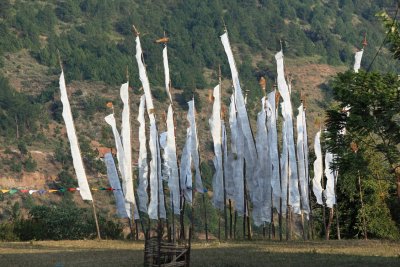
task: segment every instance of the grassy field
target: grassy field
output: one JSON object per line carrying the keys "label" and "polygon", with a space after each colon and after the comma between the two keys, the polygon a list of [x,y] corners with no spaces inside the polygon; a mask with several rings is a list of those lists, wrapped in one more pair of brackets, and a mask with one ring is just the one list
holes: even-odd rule
{"label": "grassy field", "polygon": [[[225,243],[214,242],[206,243],[197,242],[192,244],[191,261],[191,266],[325,266],[339,266],[343,267],[350,266],[400,266],[400,243],[381,241],[346,240],[348,241],[330,241],[286,242],[264,241]],[[0,266],[4,267],[11,266],[54,266],[58,267],[69,266],[143,266],[143,243],[139,242],[119,241],[101,241],[85,240],[83,241],[45,241],[23,242],[6,242],[0,243]]]}

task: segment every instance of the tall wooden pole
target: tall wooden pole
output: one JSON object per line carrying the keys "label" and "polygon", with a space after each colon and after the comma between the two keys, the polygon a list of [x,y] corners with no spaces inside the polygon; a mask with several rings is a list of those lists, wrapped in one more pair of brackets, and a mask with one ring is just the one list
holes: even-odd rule
{"label": "tall wooden pole", "polygon": [[[275,239],[275,232],[274,215],[274,211],[273,207],[274,203],[273,202],[273,197],[271,192],[271,218],[270,227],[269,227],[271,232],[272,232],[271,234],[273,239]],[[271,239],[271,235],[270,238],[268,239]],[[272,190],[271,191],[272,193]]]}
{"label": "tall wooden pole", "polygon": [[[94,218],[96,226],[98,240],[101,240],[101,238],[99,226],[97,215],[95,204],[95,202],[92,194],[92,206]],[[62,71],[63,73],[63,67],[59,50],[57,48],[57,52],[59,64]],[[17,130],[17,139],[18,137],[18,128]]]}
{"label": "tall wooden pole", "polygon": [[192,203],[191,212],[192,210],[191,215],[191,232],[192,230],[190,238],[192,239],[194,236],[194,213],[195,197],[195,191],[193,187],[192,190]]}
{"label": "tall wooden pole", "polygon": [[97,236],[98,240],[101,240],[100,230],[98,221],[96,209],[95,202],[93,198],[93,195],[92,197],[92,203],[93,213],[95,221],[97,233]]}
{"label": "tall wooden pole", "polygon": [[249,201],[249,197],[247,193],[247,188],[246,190],[246,212],[247,226],[248,236],[248,240],[251,240],[252,238],[252,232],[250,220],[250,214]]}
{"label": "tall wooden pole", "polygon": [[[283,239],[283,214],[282,199],[282,195],[281,193],[279,200],[279,215],[278,219],[279,223],[279,238],[281,242]],[[282,193],[282,183],[281,164],[280,159],[279,154],[280,156],[279,146],[277,147],[278,155],[278,171],[280,183],[281,191]],[[277,105],[279,102],[280,94],[277,92],[276,91],[277,86],[276,81],[273,86],[274,87],[275,95],[274,101],[275,103],[275,110],[271,111],[274,112],[276,117]],[[286,225],[286,232],[287,230],[287,223]],[[275,124],[275,128],[277,127]],[[273,195],[273,191],[272,189],[272,193]]]}
{"label": "tall wooden pole", "polygon": [[[323,192],[321,192],[321,198],[323,203],[322,205],[323,219],[324,233],[326,237],[327,232],[326,217],[325,202],[326,202],[324,196]],[[321,181],[321,185],[323,189],[325,186],[324,177],[322,177]]]}
{"label": "tall wooden pole", "polygon": [[[314,239],[313,230],[314,226],[312,225],[314,224],[313,219],[312,203],[311,200],[311,189],[310,191],[311,186],[310,179],[309,168],[309,164],[305,167],[308,168],[306,179],[307,179],[307,186],[308,199],[309,211],[308,230],[308,239]],[[306,107],[305,96],[304,99],[304,112],[306,112]],[[305,147],[307,150],[308,151],[308,143],[309,142],[305,143]],[[307,152],[307,156],[305,153],[305,157],[308,157],[309,153]],[[306,131],[306,135],[308,136],[308,134]],[[307,160],[308,164],[309,162],[308,161],[310,160]],[[307,140],[308,142],[308,138],[307,136]],[[307,129],[307,127],[304,128]]]}
{"label": "tall wooden pole", "polygon": [[[127,217],[129,218],[127,218],[130,230],[130,236],[133,241],[134,238],[134,233],[133,226],[131,218]],[[131,216],[133,216],[132,214]]]}
{"label": "tall wooden pole", "polygon": [[[206,240],[208,243],[208,231],[207,214],[207,210],[205,198],[204,194],[207,192],[202,192],[203,196],[202,198],[204,210],[204,220],[205,228]],[[200,152],[199,147],[197,147],[197,151],[199,156],[199,166],[201,161],[201,156]],[[202,177],[202,174],[201,167],[199,167],[200,169],[200,177]],[[194,202],[194,197],[193,199],[193,204]],[[193,226],[193,221],[192,223],[192,228]],[[194,102],[194,98],[193,96],[193,100]],[[205,191],[204,189],[203,187],[203,191]],[[194,228],[193,231],[194,233]]]}
{"label": "tall wooden pole", "polygon": [[[139,209],[138,208],[139,220],[143,234],[145,235],[146,233],[146,231],[144,227],[143,221],[143,217]],[[136,221],[136,231],[137,241],[139,238],[138,223]],[[134,194],[136,203],[139,203],[137,199],[137,194]]]}
{"label": "tall wooden pole", "polygon": [[[158,250],[158,266],[161,266],[161,249],[162,231],[162,222],[160,216],[160,178],[162,178],[158,176],[160,169],[159,171],[159,167],[160,163],[157,161],[157,207],[157,213],[158,223],[157,230]],[[160,152],[159,147],[159,140],[157,140],[156,147],[157,159],[158,157],[158,153]],[[161,187],[162,185],[162,180],[161,182]]]}
{"label": "tall wooden pole", "polygon": [[290,176],[288,176],[287,191],[287,206],[286,223],[286,240],[290,240],[291,238],[291,206],[289,204],[290,197],[289,190]]}
{"label": "tall wooden pole", "polygon": [[[294,150],[296,161],[297,176],[297,180],[298,188],[300,199],[299,199],[300,204],[301,220],[302,232],[303,240],[306,240],[305,230],[304,219],[304,210],[302,196],[301,186],[300,179],[300,175],[298,163],[301,159],[302,160],[304,165],[304,158],[300,159],[298,157],[297,150],[298,152],[296,141],[294,138]],[[294,137],[294,133],[298,131],[295,130],[295,122],[294,124],[292,120],[293,130],[293,139]],[[291,80],[289,78],[289,84],[291,84]],[[297,132],[297,134],[297,140],[299,137]]]}
{"label": "tall wooden pole", "polygon": [[172,241],[174,244],[176,239],[175,232],[175,222],[174,203],[173,199],[174,197],[172,191],[171,192],[170,198],[172,199],[171,204],[172,202]]}
{"label": "tall wooden pole", "polygon": [[337,190],[337,184],[338,172],[336,171],[334,172],[335,176],[334,190],[336,203],[336,222],[337,232],[337,236],[338,240],[341,240],[340,228],[339,219],[339,214],[338,216],[339,211],[338,207]]}
{"label": "tall wooden pole", "polygon": [[[179,239],[181,240],[185,240],[184,221],[184,214],[185,200],[182,188],[180,176],[180,168],[178,167],[179,183],[180,201],[180,213],[179,220],[180,228]],[[178,166],[179,166],[179,160],[178,162]],[[176,125],[175,123],[174,125]]]}
{"label": "tall wooden pole", "polygon": [[207,212],[206,205],[205,196],[206,192],[203,192],[202,197],[203,198],[204,212],[205,228],[206,241],[208,242],[208,229],[207,216]]}
{"label": "tall wooden pole", "polygon": [[232,215],[232,206],[231,199],[229,199],[229,209],[230,221],[230,225],[229,230],[230,228],[230,232],[229,236],[231,240],[232,238],[232,229],[233,231],[232,226],[233,226],[232,223],[233,223],[232,218],[233,220]]}
{"label": "tall wooden pole", "polygon": [[[224,167],[225,169],[224,160],[224,150],[226,149],[224,145],[224,142],[220,142],[222,143],[222,152],[221,154],[222,158],[222,162],[223,190],[224,211],[224,220],[225,232],[224,230],[225,236],[225,240],[229,239],[228,238],[228,228],[227,211],[226,200],[227,196],[226,191],[226,185],[225,172]],[[220,97],[221,99],[222,93],[222,88],[221,71],[220,64],[219,66],[219,81]],[[223,124],[224,122],[224,117],[221,111],[220,117]]]}
{"label": "tall wooden pole", "polygon": [[[134,232],[135,232],[135,239],[138,240],[138,228],[137,224],[138,224],[134,216],[135,212],[134,211],[136,205],[132,204],[131,205],[131,213],[132,219],[130,218],[128,218],[129,225],[131,233],[131,237],[133,241],[134,237],[133,231]],[[129,69],[127,65],[126,67],[126,80],[129,85]],[[135,231],[133,229],[133,223],[135,226]],[[133,189],[134,191],[134,183],[132,183]],[[112,106],[113,112],[114,114],[114,109]],[[136,200],[135,201],[137,204]],[[138,213],[139,215],[139,210]]]}
{"label": "tall wooden pole", "polygon": [[246,215],[247,217],[246,197],[247,193],[246,195],[246,163],[244,160],[244,164],[243,173],[244,171],[243,180],[243,185],[244,183],[243,190],[243,209],[244,207],[243,214],[243,239],[245,239],[246,235]]}
{"label": "tall wooden pole", "polygon": [[311,189],[310,179],[307,180],[309,180],[308,183],[309,189],[308,187],[309,204],[310,209],[309,220],[309,239],[314,239],[314,221],[312,209],[311,192],[310,187]]}

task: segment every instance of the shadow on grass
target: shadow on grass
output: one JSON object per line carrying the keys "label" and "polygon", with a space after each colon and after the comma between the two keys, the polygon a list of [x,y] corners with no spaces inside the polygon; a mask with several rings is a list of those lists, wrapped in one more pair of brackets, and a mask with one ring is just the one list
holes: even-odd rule
{"label": "shadow on grass", "polygon": [[116,266],[120,267],[129,266],[143,266],[143,251],[120,249],[94,249],[79,251],[70,251],[74,249],[64,249],[66,250],[50,251],[46,251],[35,253],[30,253],[22,254],[18,253],[10,254],[0,254],[0,266],[4,267],[13,266],[11,267],[18,266],[24,267],[33,266],[52,266],[57,267],[80,266]]}
{"label": "shadow on grass", "polygon": [[[346,251],[349,247],[342,247],[343,253],[336,251],[320,250],[322,244],[304,243],[258,243],[249,245],[245,243],[227,244],[208,244],[200,243],[193,246],[191,253],[191,267],[216,266],[226,267],[241,266],[321,266],[325,267],[336,266],[346,267],[355,266],[371,266],[375,267],[384,266],[400,266],[400,257],[395,254],[390,257],[372,256],[373,252],[366,252],[361,255],[349,255]],[[104,247],[61,247],[39,245],[4,243],[0,244],[0,266],[55,266],[59,267],[70,266],[143,266],[143,248],[137,245],[131,248],[116,248],[114,243],[104,243]]]}
{"label": "shadow on grass", "polygon": [[191,266],[195,267],[199,266],[219,266],[223,267],[244,266],[281,266],[279,267],[292,266],[326,267],[335,266],[347,267],[354,266],[369,266],[377,267],[400,266],[400,257],[394,257],[364,256],[355,255],[335,254],[309,252],[298,252],[294,253],[288,252],[272,252],[249,248],[241,249],[237,247],[233,249],[229,248],[215,248],[197,249],[192,252],[191,261]]}

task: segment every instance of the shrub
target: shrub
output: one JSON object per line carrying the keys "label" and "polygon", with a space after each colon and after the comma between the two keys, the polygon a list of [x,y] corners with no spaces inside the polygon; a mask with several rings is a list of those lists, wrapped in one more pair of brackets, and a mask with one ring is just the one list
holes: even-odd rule
{"label": "shrub", "polygon": [[33,172],[36,171],[37,165],[37,163],[31,156],[30,154],[29,157],[25,160],[24,165],[24,167],[25,171],[29,172]]}
{"label": "shrub", "polygon": [[[14,232],[17,237],[21,240],[64,240],[62,239],[74,240],[88,238],[93,238],[97,236],[95,223],[90,209],[82,208],[77,207],[72,201],[65,199],[59,206],[49,206],[41,205],[32,207],[29,212],[29,218],[15,221]],[[105,217],[99,216],[99,221],[102,237],[111,239],[121,237],[122,229],[121,225],[112,221],[108,221]]]}
{"label": "shrub", "polygon": [[10,222],[0,223],[0,240],[3,241],[18,241],[18,237],[14,232],[14,224]]}

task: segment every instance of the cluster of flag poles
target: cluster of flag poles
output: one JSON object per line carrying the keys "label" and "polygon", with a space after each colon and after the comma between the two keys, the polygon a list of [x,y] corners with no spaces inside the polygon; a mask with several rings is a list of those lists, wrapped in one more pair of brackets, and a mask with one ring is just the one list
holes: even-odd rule
{"label": "cluster of flag poles", "polygon": [[[219,84],[213,88],[213,101],[212,114],[209,122],[213,144],[214,157],[213,161],[215,170],[212,181],[212,204],[219,212],[224,221],[225,239],[228,239],[228,211],[229,213],[229,237],[235,236],[237,216],[243,217],[243,236],[251,239],[251,217],[255,226],[263,226],[265,236],[265,225],[269,225],[269,237],[274,232],[275,222],[274,216],[278,215],[279,239],[283,239],[283,219],[286,215],[286,239],[292,239],[292,224],[294,213],[301,218],[303,238],[307,239],[305,222],[312,226],[312,216],[308,151],[308,141],[306,121],[306,112],[303,103],[299,106],[295,126],[291,97],[291,84],[286,81],[284,70],[283,52],[279,51],[275,56],[277,68],[277,80],[275,90],[267,94],[265,80],[260,82],[264,95],[261,101],[261,109],[257,115],[257,132],[253,134],[239,77],[226,29],[220,38],[229,63],[233,88],[228,117],[229,127],[225,126],[225,115],[222,111],[222,101],[221,74],[219,70]],[[166,118],[166,131],[159,134],[150,86],[145,67],[140,40],[140,34],[134,26],[136,37],[136,60],[144,94],[141,98],[137,119],[139,123],[138,186],[135,194],[132,169],[131,136],[128,82],[121,85],[120,94],[123,104],[120,135],[112,104],[107,105],[113,112],[104,118],[112,130],[115,141],[117,164],[110,152],[104,156],[110,187],[97,189],[112,191],[116,199],[117,213],[119,217],[140,222],[146,235],[150,234],[151,220],[157,220],[157,232],[160,237],[164,230],[164,221],[173,238],[185,238],[184,214],[187,204],[191,205],[190,220],[192,234],[194,222],[193,213],[202,211],[195,210],[195,193],[202,194],[206,239],[208,240],[206,197],[200,166],[199,141],[197,135],[195,103],[194,99],[188,102],[186,140],[179,162],[177,155],[173,104],[170,90],[171,86],[169,71],[167,49],[168,38],[164,36],[163,61],[165,77],[165,89],[170,102]],[[317,200],[317,204],[330,207],[330,216],[326,231],[329,237],[329,230],[333,217],[333,208],[336,203],[335,189],[337,181],[337,172],[330,168],[335,156],[327,152],[325,156],[325,175],[327,179],[325,190],[323,182],[323,160],[320,141],[321,130],[315,135],[314,148],[316,157],[312,182],[312,190]],[[63,115],[71,148],[73,163],[79,187],[70,189],[64,188],[51,192],[79,191],[83,199],[92,201],[94,214],[97,223],[95,207],[92,194],[86,178],[67,95],[63,70],[60,77],[61,100],[63,104]],[[362,49],[355,57],[354,71],[358,72],[362,55]],[[169,203],[165,194],[164,183],[168,185]],[[146,122],[149,122],[149,135],[146,137]],[[278,138],[278,125],[282,127],[280,132],[282,139]],[[148,217],[146,229],[144,227],[144,217]],[[179,231],[176,222],[179,216]],[[228,139],[227,128],[229,128],[230,138]],[[97,224],[98,238],[100,233]],[[278,124],[279,117],[283,121]]]}

